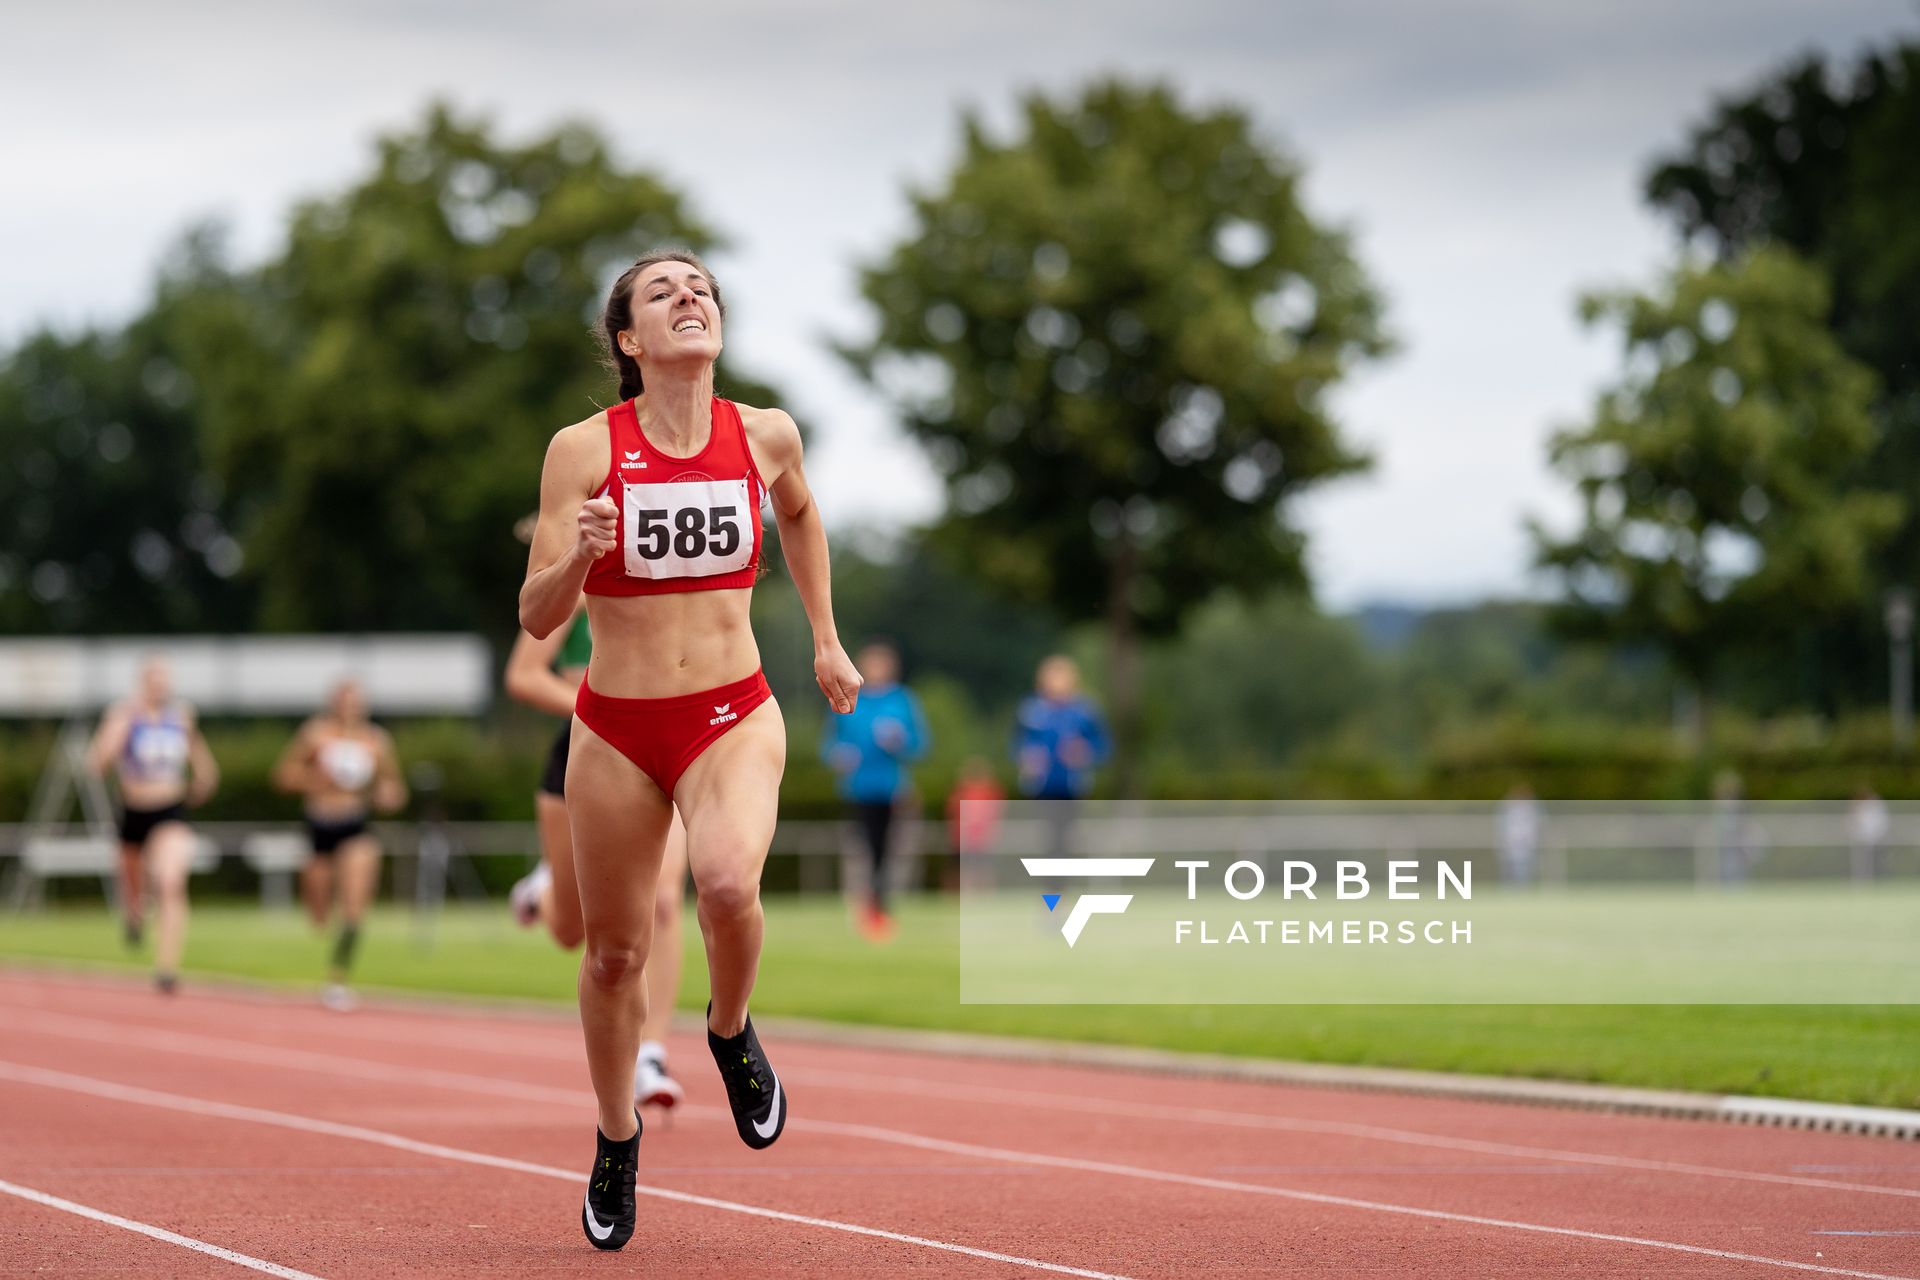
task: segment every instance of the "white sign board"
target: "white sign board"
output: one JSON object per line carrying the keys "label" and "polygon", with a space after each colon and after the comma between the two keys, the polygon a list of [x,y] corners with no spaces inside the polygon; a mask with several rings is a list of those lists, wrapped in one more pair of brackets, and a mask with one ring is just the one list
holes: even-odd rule
{"label": "white sign board", "polygon": [[360,681],[375,714],[476,714],[488,707],[494,684],[493,655],[483,638],[472,634],[386,634],[370,635],[201,636],[0,639],[0,718],[58,717],[96,711],[131,692],[142,664],[153,656],[170,662],[175,690],[210,714],[306,714],[318,709],[341,678],[352,677]]}

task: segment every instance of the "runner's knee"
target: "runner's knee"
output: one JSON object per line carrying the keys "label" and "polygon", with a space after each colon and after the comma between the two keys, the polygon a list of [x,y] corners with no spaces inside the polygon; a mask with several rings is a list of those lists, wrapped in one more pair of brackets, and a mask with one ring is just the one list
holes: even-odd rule
{"label": "runner's knee", "polygon": [[723,871],[702,879],[698,885],[698,902],[702,918],[721,920],[731,919],[752,913],[759,905],[759,886],[757,878],[740,872]]}
{"label": "runner's knee", "polygon": [[644,963],[645,948],[629,940],[609,941],[596,940],[588,942],[585,969],[587,980],[600,990],[616,990],[638,980]]}

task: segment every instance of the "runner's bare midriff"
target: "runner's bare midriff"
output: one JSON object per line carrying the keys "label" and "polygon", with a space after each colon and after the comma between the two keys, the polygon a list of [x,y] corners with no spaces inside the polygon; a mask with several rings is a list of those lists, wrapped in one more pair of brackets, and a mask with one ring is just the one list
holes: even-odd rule
{"label": "runner's bare midriff", "polygon": [[186,781],[160,781],[128,778],[123,772],[120,777],[119,788],[122,801],[128,807],[141,810],[152,810],[183,802],[187,794]]}
{"label": "runner's bare midriff", "polygon": [[589,620],[595,640],[588,680],[595,692],[612,697],[663,698],[704,691],[749,677],[761,664],[749,617],[750,588],[639,596],[587,595]]}

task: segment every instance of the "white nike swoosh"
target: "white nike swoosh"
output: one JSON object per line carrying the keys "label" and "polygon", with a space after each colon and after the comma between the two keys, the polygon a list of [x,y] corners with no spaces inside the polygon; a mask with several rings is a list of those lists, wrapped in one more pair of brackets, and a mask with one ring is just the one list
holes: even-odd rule
{"label": "white nike swoosh", "polygon": [[616,1224],[609,1224],[604,1227],[601,1226],[592,1208],[589,1195],[585,1202],[585,1213],[588,1230],[596,1240],[607,1240],[613,1232]]}
{"label": "white nike swoosh", "polygon": [[776,1074],[772,1105],[766,1122],[753,1121],[753,1127],[757,1135],[763,1138],[770,1138],[779,1126],[782,1102],[781,1086]]}

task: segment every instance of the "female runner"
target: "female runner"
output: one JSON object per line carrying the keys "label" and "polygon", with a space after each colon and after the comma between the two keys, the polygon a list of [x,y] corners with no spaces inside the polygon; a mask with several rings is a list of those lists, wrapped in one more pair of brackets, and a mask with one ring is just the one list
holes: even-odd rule
{"label": "female runner", "polygon": [[[512,887],[509,899],[517,920],[525,927],[543,920],[554,939],[566,951],[581,944],[584,930],[573,868],[572,842],[564,795],[573,707],[591,655],[592,643],[588,618],[583,610],[576,612],[570,625],[538,640],[522,630],[510,653],[503,678],[507,695],[528,706],[569,719],[557,734],[535,796],[536,821],[541,850],[541,863]],[[685,827],[675,810],[655,892],[653,945],[643,970],[648,1004],[636,1065],[635,1100],[669,1109],[683,1101],[683,1090],[667,1071],[665,1039],[677,999],[681,967],[681,926],[687,863]],[[533,518],[527,519],[527,538],[531,539]]]}
{"label": "female runner", "polygon": [[596,1248],[620,1249],[633,1232],[639,1117],[633,1106],[634,1059],[647,1006],[641,972],[651,948],[654,889],[674,808],[683,815],[711,981],[707,1034],[742,1140],[755,1149],[772,1144],[784,1128],[788,1103],[747,1016],[764,932],[758,882],[774,826],[786,745],[783,721],[763,676],[747,610],[762,551],[761,501],[771,494],[785,555],[813,631],[815,679],[835,711],[851,711],[861,682],[833,627],[826,534],[803,473],[800,435],[786,412],[737,405],[713,395],[724,313],[712,274],[689,252],[644,256],[615,281],[601,324],[620,382],[621,403],[554,435],[543,467],[540,515],[519,606],[522,626],[542,638],[566,623],[583,589],[597,645],[577,700],[566,788],[586,946],[578,990],[589,1065],[598,1105],[598,1146],[582,1213],[583,1228]]}
{"label": "female runner", "polygon": [[154,968],[157,987],[164,995],[176,991],[188,917],[187,886],[195,840],[187,821],[187,808],[209,799],[218,783],[218,768],[198,727],[193,706],[173,696],[170,671],[164,660],[153,657],[142,666],[136,695],[108,710],[88,750],[88,764],[98,774],[115,766],[121,803],[119,884],[125,932],[129,946],[138,946],[143,935],[146,881],[150,875],[159,906]]}
{"label": "female runner", "polygon": [[305,722],[273,768],[273,783],[283,791],[302,795],[312,855],[301,871],[302,897],[316,929],[327,926],[337,888],[342,923],[331,954],[328,980],[321,1002],[341,1012],[351,1009],[356,1001],[346,984],[359,938],[361,920],[378,884],[380,845],[367,826],[372,807],[388,813],[405,806],[407,793],[390,735],[368,718],[364,695],[358,683],[348,678],[335,686],[327,711]]}

